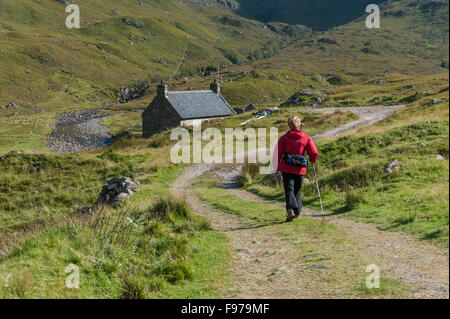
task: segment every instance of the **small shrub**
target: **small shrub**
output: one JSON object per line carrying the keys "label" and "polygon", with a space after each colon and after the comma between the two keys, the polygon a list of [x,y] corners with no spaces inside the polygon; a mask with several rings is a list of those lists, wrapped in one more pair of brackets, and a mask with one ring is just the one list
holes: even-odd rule
{"label": "small shrub", "polygon": [[409,212],[404,215],[398,217],[393,221],[397,224],[400,225],[404,225],[413,223],[416,219],[417,217],[417,213],[415,212]]}
{"label": "small shrub", "polygon": [[157,265],[156,266],[153,271],[154,274],[165,278],[165,280],[171,284],[175,284],[183,280],[187,280],[192,279],[192,271],[185,261],[182,260],[174,261],[166,259]]}
{"label": "small shrub", "polygon": [[30,290],[32,284],[31,273],[14,273],[9,276],[7,281],[4,285],[5,289],[9,293],[15,298],[23,299],[26,298]]}
{"label": "small shrub", "polygon": [[178,238],[164,237],[157,240],[153,243],[153,248],[155,252],[156,256],[161,256],[165,254],[175,258],[180,258],[185,257],[188,251],[187,247],[188,241],[183,238]]}
{"label": "small shrub", "polygon": [[187,204],[186,201],[168,196],[170,197],[162,197],[157,200],[152,206],[149,211],[149,215],[151,219],[155,219],[165,221],[170,221],[171,218],[180,218],[188,220],[192,219],[191,218],[191,213]]}
{"label": "small shrub", "polygon": [[260,169],[260,165],[258,164],[249,163],[245,163],[242,170],[241,185],[247,185],[252,184],[254,180],[256,180],[259,176]]}
{"label": "small shrub", "polygon": [[121,299],[145,299],[146,297],[145,288],[143,282],[137,278],[133,277],[129,275],[127,275],[122,278],[121,287]]}
{"label": "small shrub", "polygon": [[398,99],[398,103],[412,103],[418,100],[423,97],[423,94],[419,92],[416,92],[415,94],[405,97],[399,100]]}
{"label": "small shrub", "polygon": [[165,135],[159,135],[152,137],[149,141],[149,142],[148,146],[151,148],[160,148],[166,146],[170,144],[170,140],[169,136]]}
{"label": "small shrub", "polygon": [[144,234],[152,236],[157,235],[162,235],[163,233],[161,229],[160,224],[156,221],[150,221],[150,222],[145,228],[143,232]]}
{"label": "small shrub", "polygon": [[266,186],[278,188],[282,187],[283,184],[282,177],[277,175],[278,174],[270,174],[264,176],[261,181],[261,184]]}

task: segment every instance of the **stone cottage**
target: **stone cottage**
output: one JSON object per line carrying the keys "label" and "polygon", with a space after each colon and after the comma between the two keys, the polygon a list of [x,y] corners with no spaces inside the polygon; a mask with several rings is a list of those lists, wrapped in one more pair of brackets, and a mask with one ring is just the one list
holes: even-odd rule
{"label": "stone cottage", "polygon": [[169,92],[168,87],[162,82],[157,88],[157,95],[142,115],[143,123],[143,137],[148,137],[166,130],[194,120],[204,120],[227,117],[236,113],[234,111],[220,94],[220,84],[215,81],[210,86],[210,90],[196,91],[179,91]]}

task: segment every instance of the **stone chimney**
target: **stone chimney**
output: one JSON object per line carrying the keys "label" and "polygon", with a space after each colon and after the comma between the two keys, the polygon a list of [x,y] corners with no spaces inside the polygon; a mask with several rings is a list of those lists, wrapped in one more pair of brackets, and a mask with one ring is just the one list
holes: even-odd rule
{"label": "stone chimney", "polygon": [[220,95],[221,87],[220,82],[219,84],[215,78],[214,83],[211,83],[210,86],[210,90],[219,95]]}
{"label": "stone chimney", "polygon": [[169,97],[168,96],[168,86],[162,81],[161,80],[161,84],[157,86],[157,96]]}

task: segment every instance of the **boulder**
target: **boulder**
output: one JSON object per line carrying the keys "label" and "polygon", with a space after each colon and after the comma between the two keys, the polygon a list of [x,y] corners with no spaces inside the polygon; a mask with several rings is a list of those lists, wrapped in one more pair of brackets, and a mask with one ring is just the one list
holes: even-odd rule
{"label": "boulder", "polygon": [[19,106],[15,103],[10,103],[6,105],[6,108],[16,108]]}
{"label": "boulder", "polygon": [[336,41],[332,39],[325,38],[321,38],[317,41],[320,43],[327,44],[331,44],[339,46],[339,43]]}
{"label": "boulder", "polygon": [[317,98],[316,99],[316,103],[321,104],[324,102],[324,99],[320,97],[319,97]]}
{"label": "boulder", "polygon": [[245,109],[245,112],[251,112],[256,110],[256,107],[252,104],[248,105]]}
{"label": "boulder", "polygon": [[265,109],[261,110],[252,114],[255,116],[258,117],[271,117],[272,113],[272,110],[270,109]]}
{"label": "boulder", "polygon": [[127,25],[132,26],[138,28],[142,28],[142,25],[138,22],[133,22],[128,19],[124,18],[123,20],[122,18],[122,22],[126,24]]}
{"label": "boulder", "polygon": [[385,171],[385,173],[389,173],[388,174],[392,173],[401,169],[401,166],[398,160],[396,160],[386,166]]}
{"label": "boulder", "polygon": [[92,209],[91,207],[87,207],[83,206],[84,207],[80,207],[77,209],[77,213],[83,215],[87,215],[92,213]]}
{"label": "boulder", "polygon": [[437,98],[433,99],[428,103],[431,105],[437,104],[442,101],[439,99],[435,99]]}
{"label": "boulder", "polygon": [[121,202],[129,198],[130,196],[129,194],[125,193],[119,193],[121,194],[117,195],[116,200],[116,202]]}
{"label": "boulder", "polygon": [[298,94],[296,93],[287,100],[287,103],[298,103],[300,100],[300,98]]}
{"label": "boulder", "polygon": [[436,160],[445,160],[445,158],[441,155],[437,155],[435,156]]}
{"label": "boulder", "polygon": [[416,143],[415,146],[418,147],[422,147],[426,146],[426,144],[422,142],[418,142],[420,143]]}
{"label": "boulder", "polygon": [[314,265],[304,268],[309,270],[320,269],[333,269],[333,267],[331,266],[320,264],[316,264],[318,265]]}
{"label": "boulder", "polygon": [[235,110],[236,114],[240,114],[244,113],[244,109],[240,108],[234,108],[234,112]]}
{"label": "boulder", "polygon": [[309,97],[313,96],[313,93],[309,91],[302,91],[300,94],[300,95]]}

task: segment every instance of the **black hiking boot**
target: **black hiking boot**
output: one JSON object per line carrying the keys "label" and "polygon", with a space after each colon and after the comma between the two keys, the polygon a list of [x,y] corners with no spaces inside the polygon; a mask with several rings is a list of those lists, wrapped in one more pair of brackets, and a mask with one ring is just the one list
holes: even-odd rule
{"label": "black hiking boot", "polygon": [[292,222],[293,220],[296,216],[293,210],[291,209],[292,210],[288,210],[287,213],[287,217],[285,222]]}

